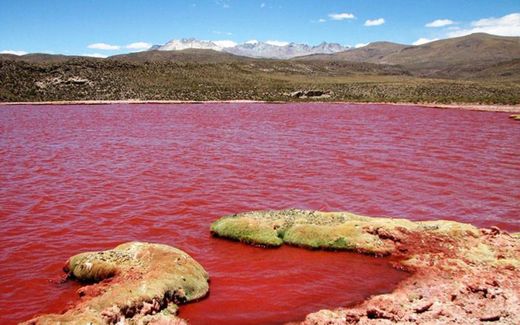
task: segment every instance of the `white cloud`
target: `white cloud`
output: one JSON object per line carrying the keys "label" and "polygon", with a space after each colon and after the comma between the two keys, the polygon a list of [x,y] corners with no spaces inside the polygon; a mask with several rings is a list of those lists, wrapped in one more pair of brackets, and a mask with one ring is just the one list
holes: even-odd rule
{"label": "white cloud", "polygon": [[125,46],[125,48],[133,50],[145,50],[149,49],[152,45],[150,43],[144,42],[135,42]]}
{"label": "white cloud", "polygon": [[254,40],[249,40],[244,43],[246,44],[258,44],[259,42],[258,40],[252,39]]}
{"label": "white cloud", "polygon": [[107,55],[99,53],[84,53],[86,54],[81,54],[81,56],[91,57],[98,58],[106,58],[107,56]]}
{"label": "white cloud", "polygon": [[355,48],[359,48],[367,46],[369,43],[359,43],[354,46]]}
{"label": "white cloud", "polygon": [[225,48],[235,47],[237,44],[236,42],[229,40],[219,40],[215,41],[211,41],[220,47]]}
{"label": "white cloud", "polygon": [[120,46],[116,45],[113,45],[105,43],[92,43],[94,44],[90,44],[87,46],[89,49],[108,50],[116,50],[120,49]]}
{"label": "white cloud", "polygon": [[338,21],[342,20],[351,19],[355,19],[355,17],[353,14],[349,13],[333,13],[328,16],[333,20],[338,20]]}
{"label": "white cloud", "polygon": [[217,5],[222,7],[223,8],[230,8],[229,2],[226,0],[215,0],[215,2]]}
{"label": "white cloud", "polygon": [[450,31],[460,30],[461,28],[457,26],[450,26],[445,29],[447,30],[452,30]]}
{"label": "white cloud", "polygon": [[426,24],[425,27],[435,28],[448,26],[451,25],[455,24],[455,22],[449,19],[439,19],[435,20]]}
{"label": "white cloud", "polygon": [[214,34],[221,35],[225,35],[229,36],[234,35],[230,32],[226,32],[215,30],[213,30],[212,33]]}
{"label": "white cloud", "polygon": [[28,54],[29,53],[25,51],[15,50],[2,50],[4,51],[0,51],[0,54],[10,54],[19,56]]}
{"label": "white cloud", "polygon": [[412,44],[416,46],[419,45],[421,45],[435,41],[439,40],[437,38],[433,39],[423,38],[419,38],[418,40],[413,43]]}
{"label": "white cloud", "polygon": [[264,43],[275,46],[284,46],[289,44],[289,42],[273,40],[269,40]]}
{"label": "white cloud", "polygon": [[323,23],[326,22],[326,19],[321,18],[319,19],[318,20],[319,23]]}
{"label": "white cloud", "polygon": [[383,18],[378,18],[380,19],[376,19],[370,20],[370,19],[365,21],[364,26],[368,26],[368,27],[372,26],[376,26],[383,25],[385,23],[385,19]]}
{"label": "white cloud", "polygon": [[471,22],[470,27],[450,32],[448,34],[449,37],[455,37],[462,36],[474,33],[487,33],[496,35],[507,36],[520,36],[520,13],[513,13],[497,18],[492,17],[478,20]]}

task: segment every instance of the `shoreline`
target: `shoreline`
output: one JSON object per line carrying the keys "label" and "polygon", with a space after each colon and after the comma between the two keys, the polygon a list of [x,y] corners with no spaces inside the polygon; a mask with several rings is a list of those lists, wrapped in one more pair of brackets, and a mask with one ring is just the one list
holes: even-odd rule
{"label": "shoreline", "polygon": [[319,249],[344,251],[375,256],[386,256],[394,258],[393,267],[409,272],[410,276],[399,283],[393,291],[373,295],[354,305],[327,308],[308,314],[303,322],[293,322],[305,325],[336,324],[444,323],[473,324],[490,321],[506,324],[518,324],[520,315],[518,301],[520,282],[516,275],[520,267],[520,234],[503,231],[496,227],[479,228],[470,224],[444,220],[418,221],[396,218],[369,217],[345,212],[328,212],[309,210],[288,209],[288,210],[255,211],[224,216],[212,223],[210,230],[212,236],[224,238],[255,246],[274,247],[289,245],[310,249]]}
{"label": "shoreline", "polygon": [[520,113],[520,105],[483,104],[458,103],[448,104],[424,103],[396,102],[360,102],[338,101],[283,101],[244,100],[224,100],[206,101],[184,100],[79,100],[75,101],[53,101],[31,102],[0,102],[0,106],[40,105],[101,105],[124,104],[231,104],[235,103],[256,104],[275,104],[298,103],[320,103],[337,104],[360,105],[381,105],[404,106],[417,106],[441,109],[457,109],[477,111],[512,113]]}

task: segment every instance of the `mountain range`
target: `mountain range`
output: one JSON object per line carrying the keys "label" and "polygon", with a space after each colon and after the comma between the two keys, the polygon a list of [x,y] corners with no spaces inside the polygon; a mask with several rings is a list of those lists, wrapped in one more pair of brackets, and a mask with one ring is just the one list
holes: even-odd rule
{"label": "mountain range", "polygon": [[155,45],[149,50],[168,51],[176,51],[190,49],[212,50],[222,52],[230,53],[235,55],[256,58],[285,59],[316,54],[329,54],[336,53],[348,50],[349,48],[336,43],[330,43],[324,42],[315,46],[305,44],[291,43],[286,44],[280,43],[254,41],[250,41],[240,44],[229,44],[218,42],[199,40],[192,38],[186,39],[172,40],[163,45]]}
{"label": "mountain range", "polygon": [[383,65],[401,66],[411,73],[423,77],[435,77],[462,78],[473,77],[477,75],[485,75],[492,70],[494,75],[501,74],[508,76],[520,77],[520,37],[509,37],[499,36],[482,33],[476,33],[470,35],[436,41],[421,45],[414,46],[387,42],[375,42],[363,47],[332,54],[320,54],[294,58],[300,61],[312,61],[339,62],[337,61],[372,63]]}
{"label": "mountain range", "polygon": [[[295,61],[368,63],[382,65],[399,66],[413,73],[435,75],[439,72],[448,73],[456,77],[456,72],[461,70],[468,70],[476,72],[485,68],[510,65],[515,66],[520,58],[520,37],[506,37],[480,33],[460,37],[440,40],[421,45],[415,46],[382,41],[374,42],[362,47],[354,48],[345,47],[335,43],[324,43],[314,46],[292,43],[281,45],[270,44],[269,42],[248,42],[232,46],[223,46],[215,42],[192,39],[173,40],[163,45],[155,45],[146,51],[110,56],[107,60],[120,60],[128,62],[184,62],[209,63],[242,62],[249,61],[253,59],[261,60],[265,58]],[[0,60],[10,60],[32,62],[63,62],[79,56],[56,55],[37,53],[22,55],[0,54]]]}
{"label": "mountain range", "polygon": [[[140,58],[142,62],[145,58],[162,59],[170,57],[183,60],[191,58],[173,54],[190,50],[194,60],[199,57],[205,61],[210,57],[218,62],[229,60],[239,60],[249,58],[259,58],[306,61],[340,61],[370,63],[402,66],[414,73],[418,73],[422,75],[440,75],[445,76],[461,70],[478,70],[482,67],[512,60],[520,59],[520,37],[506,37],[480,33],[465,36],[435,41],[417,46],[382,41],[374,42],[360,48],[351,48],[335,43],[323,43],[313,46],[295,43],[281,44],[253,41],[231,46],[215,42],[192,39],[173,40],[161,46],[157,45],[143,53],[116,56],[120,58],[125,57]],[[221,53],[212,55],[207,50]]]}
{"label": "mountain range", "polygon": [[330,55],[314,55],[304,59],[314,59],[357,62],[365,62],[383,64],[397,64],[418,67],[431,67],[440,65],[463,64],[479,62],[497,62],[520,58],[520,37],[509,37],[499,36],[481,33],[470,34],[472,35],[440,40],[415,46],[386,42],[379,42],[371,43],[364,47],[341,52]]}

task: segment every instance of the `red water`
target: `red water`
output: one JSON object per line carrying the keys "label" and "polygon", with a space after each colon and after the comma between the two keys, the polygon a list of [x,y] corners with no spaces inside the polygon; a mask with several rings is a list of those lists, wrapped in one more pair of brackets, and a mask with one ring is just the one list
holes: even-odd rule
{"label": "red water", "polygon": [[211,293],[208,299],[181,308],[180,315],[198,323],[274,323],[302,319],[308,312],[354,303],[372,294],[389,291],[406,275],[390,268],[387,260],[343,253],[309,251],[287,247],[274,250],[265,250],[209,237],[209,224],[220,216],[242,211],[293,207],[326,210],[346,210],[362,214],[406,217],[412,219],[452,219],[484,226],[496,225],[507,230],[520,231],[520,123],[509,119],[507,114],[378,105],[302,104],[208,104],[200,105],[0,106],[0,315],[2,324],[25,320],[38,313],[60,311],[75,298],[78,285],[71,282],[60,283],[61,267],[69,256],[85,250],[109,249],[122,242],[136,240],[166,243],[185,250],[202,263],[211,275]]}

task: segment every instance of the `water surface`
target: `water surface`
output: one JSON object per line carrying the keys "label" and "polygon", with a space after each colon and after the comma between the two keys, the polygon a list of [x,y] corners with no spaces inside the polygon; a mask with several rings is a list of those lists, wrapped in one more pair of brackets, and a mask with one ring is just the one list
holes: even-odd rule
{"label": "water surface", "polygon": [[372,294],[390,291],[405,275],[392,269],[386,260],[344,253],[309,251],[286,247],[275,250],[265,250],[212,238],[208,234],[209,224],[220,216],[249,210],[295,208],[340,211],[345,210],[366,215],[403,217],[416,220],[447,219],[473,223],[478,226],[497,225],[505,230],[520,231],[520,124],[502,113],[479,112],[378,105],[312,104],[203,104],[195,105],[0,106],[0,313],[3,323],[22,321],[38,313],[62,310],[74,298],[78,285],[72,282],[60,283],[61,267],[68,257],[81,251],[107,249],[126,241],[134,240],[166,243],[185,250],[203,264],[212,277],[210,297],[204,301],[181,308],[180,316],[188,318],[195,324],[213,323],[274,323],[300,319],[312,311],[355,303]]}

